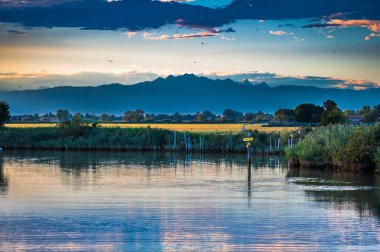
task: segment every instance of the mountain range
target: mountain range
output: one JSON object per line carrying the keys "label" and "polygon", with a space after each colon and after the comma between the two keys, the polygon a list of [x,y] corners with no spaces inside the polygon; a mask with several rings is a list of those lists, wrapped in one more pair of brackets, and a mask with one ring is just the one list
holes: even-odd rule
{"label": "mountain range", "polygon": [[365,105],[373,106],[380,103],[380,88],[375,88],[364,90],[359,90],[331,88],[320,88],[308,86],[282,86],[270,87],[265,83],[253,84],[246,80],[240,83],[228,79],[222,80],[215,80],[190,74],[178,76],[169,76],[165,78],[158,78],[149,82],[143,82],[132,85],[111,84],[94,87],[74,87],[66,86],[36,90],[14,91],[0,92],[0,100],[8,101],[13,115],[54,112],[59,109],[67,109],[71,112],[75,112],[101,114],[101,113],[122,114],[127,110],[131,110],[139,108],[150,113],[162,113],[171,114],[176,112],[183,113],[193,113],[199,111],[209,110],[220,115],[225,108],[230,108],[244,112],[253,111],[260,111],[272,113],[280,108],[292,108],[301,103],[307,102],[321,105],[326,99],[332,99],[343,109],[357,109]]}

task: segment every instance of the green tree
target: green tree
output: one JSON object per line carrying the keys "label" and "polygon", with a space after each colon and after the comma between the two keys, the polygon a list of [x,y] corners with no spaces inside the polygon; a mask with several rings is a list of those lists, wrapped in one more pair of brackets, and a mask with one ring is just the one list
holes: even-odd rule
{"label": "green tree", "polygon": [[142,122],[144,119],[145,112],[143,110],[139,109],[138,109],[134,111],[128,111],[124,113],[124,119],[126,122],[130,122],[134,123],[138,122]]}
{"label": "green tree", "polygon": [[380,105],[377,105],[375,106],[371,109],[370,109],[368,113],[364,115],[364,120],[367,122],[373,122],[380,121]]}
{"label": "green tree", "polygon": [[83,117],[81,113],[76,113],[73,115],[72,122],[73,126],[82,126],[84,123]]}
{"label": "green tree", "polygon": [[223,118],[228,121],[239,121],[243,120],[244,115],[241,112],[230,109],[225,109],[223,112]]}
{"label": "green tree", "polygon": [[339,109],[337,104],[334,101],[328,100],[326,102],[325,100],[323,107],[325,108],[325,112],[322,117],[321,123],[322,125],[339,124],[345,123],[347,121],[347,117],[344,114],[341,109]]}
{"label": "green tree", "polygon": [[323,104],[323,106],[326,112],[329,112],[337,108],[338,107],[337,103],[331,100],[326,100]]}
{"label": "green tree", "polygon": [[60,109],[56,112],[56,117],[57,117],[59,121],[64,122],[64,121],[68,121],[69,116],[69,112],[68,110]]}
{"label": "green tree", "polygon": [[324,113],[324,108],[315,105],[311,103],[305,103],[297,106],[294,111],[296,118],[297,122],[310,123],[317,123],[321,121],[322,116]]}
{"label": "green tree", "polygon": [[249,121],[253,121],[256,117],[254,113],[250,112],[246,113],[244,117],[244,121],[249,122]]}
{"label": "green tree", "polygon": [[216,115],[213,113],[207,110],[203,111],[203,114],[205,118],[205,120],[212,121],[216,119]]}
{"label": "green tree", "polygon": [[344,113],[346,116],[353,115],[358,115],[358,111],[349,109],[348,109],[344,111]]}
{"label": "green tree", "polygon": [[5,102],[4,101],[0,101],[0,127],[4,126],[5,122],[10,119],[10,109],[9,105]]}
{"label": "green tree", "polygon": [[275,119],[279,122],[290,122],[295,121],[296,117],[293,109],[280,109],[275,112]]}
{"label": "green tree", "polygon": [[363,106],[359,111],[359,114],[364,116],[365,115],[370,113],[371,111],[371,107],[367,105]]}
{"label": "green tree", "polygon": [[335,108],[330,111],[325,113],[322,118],[321,124],[327,126],[325,125],[336,124],[342,124],[347,122],[347,118],[342,111],[338,108]]}
{"label": "green tree", "polygon": [[203,113],[201,113],[197,112],[196,119],[197,122],[203,122],[205,119],[205,117]]}
{"label": "green tree", "polygon": [[105,114],[102,114],[100,118],[101,118],[101,121],[105,122],[110,121],[110,116],[109,115],[104,113]]}

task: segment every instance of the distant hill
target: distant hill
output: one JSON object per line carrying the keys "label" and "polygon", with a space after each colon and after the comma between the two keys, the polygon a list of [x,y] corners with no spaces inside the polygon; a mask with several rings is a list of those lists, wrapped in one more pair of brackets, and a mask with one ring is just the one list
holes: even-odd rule
{"label": "distant hill", "polygon": [[380,89],[371,89],[359,91],[344,89],[328,89],[304,86],[279,86],[271,88],[265,83],[253,85],[246,80],[240,84],[229,79],[223,80],[214,80],[189,74],[175,77],[159,78],[150,82],[144,82],[133,85],[112,84],[95,87],[60,87],[36,90],[0,92],[0,100],[4,100],[10,103],[12,114],[27,114],[53,112],[62,108],[67,109],[71,112],[93,113],[97,114],[104,113],[122,114],[125,110],[140,108],[149,113],[192,113],[198,111],[209,110],[215,113],[220,113],[226,108],[232,108],[243,112],[254,111],[273,112],[279,108],[293,108],[300,103],[307,102],[322,104],[326,99],[331,99],[337,102],[342,109],[357,109],[365,105],[374,105],[380,103]]}

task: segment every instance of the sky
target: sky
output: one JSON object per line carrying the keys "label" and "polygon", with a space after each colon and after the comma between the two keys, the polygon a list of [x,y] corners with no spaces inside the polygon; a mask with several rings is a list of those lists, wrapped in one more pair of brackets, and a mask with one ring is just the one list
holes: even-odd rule
{"label": "sky", "polygon": [[36,89],[65,85],[78,86],[114,83],[131,84],[156,78],[162,76],[192,73],[213,78],[230,78],[236,81],[247,79],[253,83],[267,82],[270,86],[285,85],[308,85],[321,87],[362,89],[380,87],[380,1],[376,0],[181,0],[174,1],[154,0],[0,0],[0,90],[13,90]]}

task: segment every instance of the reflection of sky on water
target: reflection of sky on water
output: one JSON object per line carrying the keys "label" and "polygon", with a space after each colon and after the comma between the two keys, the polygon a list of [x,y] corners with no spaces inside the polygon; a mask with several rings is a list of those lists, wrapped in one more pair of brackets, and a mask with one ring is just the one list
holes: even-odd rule
{"label": "reflection of sky on water", "polygon": [[350,249],[354,248],[373,249],[379,244],[379,218],[369,214],[377,204],[368,204],[367,215],[360,215],[353,201],[338,204],[333,200],[310,196],[305,190],[304,185],[298,185],[289,181],[287,163],[275,157],[254,159],[251,197],[247,192],[245,155],[226,156],[172,155],[167,154],[63,153],[15,153],[4,155],[3,174],[8,181],[7,190],[0,192],[0,250],[24,249],[41,250],[128,250],[175,251],[179,250],[236,251],[245,251],[250,249],[275,251],[296,250]]}

